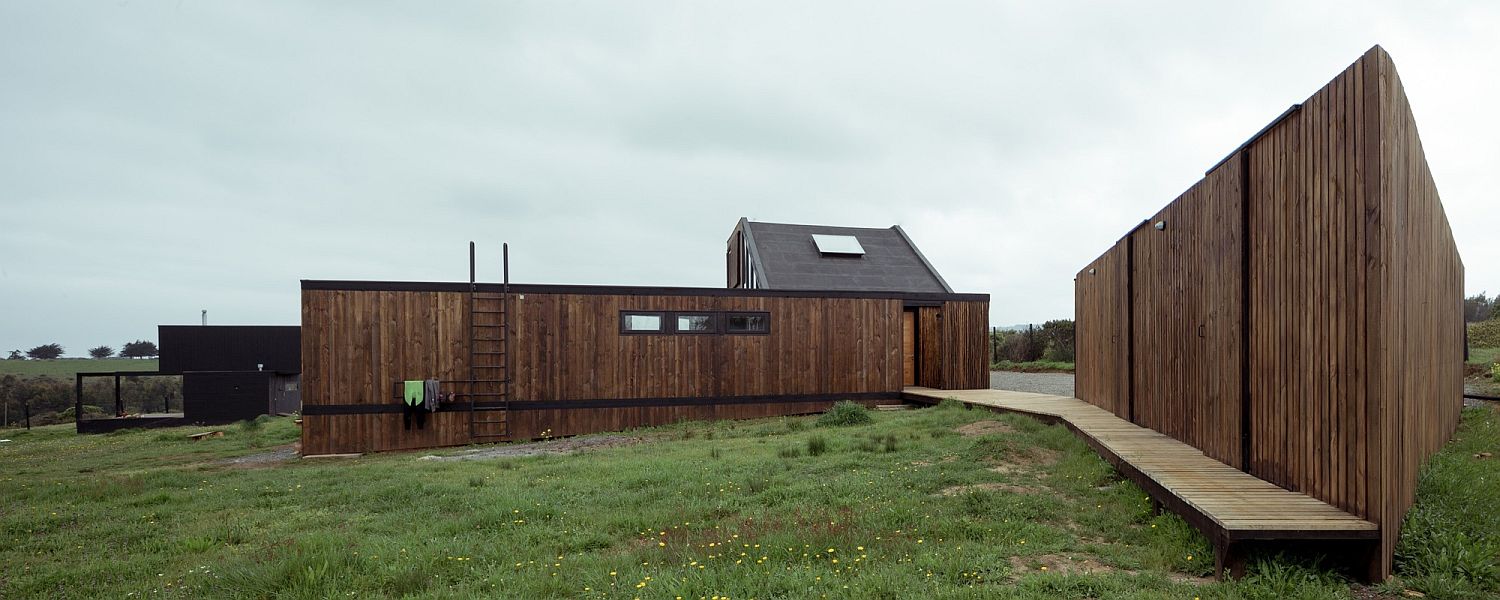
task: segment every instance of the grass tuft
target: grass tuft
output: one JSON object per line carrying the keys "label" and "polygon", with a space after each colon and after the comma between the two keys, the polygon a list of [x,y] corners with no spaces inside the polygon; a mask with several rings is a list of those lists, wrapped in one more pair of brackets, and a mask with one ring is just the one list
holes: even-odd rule
{"label": "grass tuft", "polygon": [[840,401],[834,405],[817,420],[817,425],[821,427],[846,426],[861,425],[871,423],[873,419],[868,408],[851,401]]}

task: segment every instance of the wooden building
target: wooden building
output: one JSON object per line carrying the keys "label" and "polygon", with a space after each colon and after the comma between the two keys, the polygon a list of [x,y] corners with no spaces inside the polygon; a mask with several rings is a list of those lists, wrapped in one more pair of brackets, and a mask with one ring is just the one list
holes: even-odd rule
{"label": "wooden building", "polygon": [[[988,295],[945,291],[734,289],[453,283],[302,281],[303,454],[364,452],[572,435],[691,420],[763,417],[820,412],[841,399],[872,403],[899,400],[906,384],[958,390],[988,386]],[[437,378],[445,398],[420,426],[409,426],[398,398],[400,381]]]}
{"label": "wooden building", "polygon": [[1419,467],[1456,429],[1463,400],[1463,267],[1423,153],[1410,108],[1389,55],[1377,46],[1301,104],[1297,104],[1207,172],[1203,179],[1127,235],[1076,275],[1077,397],[1202,450],[1208,456],[1290,490],[1304,493],[1379,525],[1382,538],[1370,554],[1370,577],[1387,577],[1402,519],[1413,501]]}

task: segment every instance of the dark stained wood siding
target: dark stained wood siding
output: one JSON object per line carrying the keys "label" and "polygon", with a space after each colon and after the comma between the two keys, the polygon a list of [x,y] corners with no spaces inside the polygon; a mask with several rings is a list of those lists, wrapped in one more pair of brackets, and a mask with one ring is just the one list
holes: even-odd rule
{"label": "dark stained wood siding", "polygon": [[[1413,502],[1418,469],[1456,430],[1462,401],[1463,267],[1422,150],[1411,111],[1389,56],[1377,47],[1219,166],[1152,220],[1166,219],[1166,231],[1141,228],[1129,236],[1131,330],[1135,345],[1134,421],[1201,448],[1207,454],[1285,488],[1302,492],[1381,525],[1381,545],[1369,567],[1372,578],[1387,577],[1403,517]],[[1126,283],[1080,273],[1077,285],[1079,394],[1091,403],[1116,411],[1120,350],[1108,343],[1119,330],[1108,309]],[[1119,245],[1090,266],[1097,269],[1122,258]]]}
{"label": "dark stained wood siding", "polygon": [[1121,240],[1110,250],[1079,272],[1075,284],[1075,306],[1076,366],[1075,393],[1078,398],[1109,411],[1122,418],[1129,419],[1129,358],[1130,344],[1128,324],[1130,303],[1127,297],[1129,269],[1126,259],[1128,240]]}
{"label": "dark stained wood siding", "polygon": [[1380,379],[1384,443],[1369,453],[1369,461],[1385,473],[1382,523],[1382,573],[1389,573],[1400,526],[1415,497],[1416,481],[1423,461],[1441,448],[1457,429],[1463,390],[1463,266],[1422,149],[1413,114],[1390,56],[1382,51],[1367,56],[1363,77],[1377,81],[1379,144],[1381,240],[1383,267],[1380,279]]}
{"label": "dark stained wood siding", "polygon": [[1138,228],[1130,235],[1134,353],[1133,421],[1194,446],[1212,458],[1231,465],[1240,464],[1240,443],[1242,338],[1241,215],[1239,162],[1230,160],[1151,218],[1148,226]]}
{"label": "dark stained wood siding", "polygon": [[[597,294],[590,293],[513,293],[510,300],[512,401],[553,403],[674,399],[697,399],[699,405],[562,408],[511,410],[508,415],[511,439],[578,434],[687,420],[770,416],[822,411],[839,395],[896,398],[902,389],[901,324],[903,301],[897,298]],[[467,379],[467,294],[453,291],[383,291],[303,290],[303,401],[305,406],[394,404],[394,382],[407,379]],[[305,417],[304,454],[405,449],[470,443],[466,412],[433,413],[425,430],[404,431],[400,413],[334,415],[310,414]],[[618,318],[621,310],[678,311],[764,311],[772,315],[769,335],[620,335]],[[936,378],[978,388],[987,376],[986,356],[987,302],[949,301],[931,309],[955,324],[938,353]],[[711,399],[766,398],[764,402],[715,402]],[[803,396],[820,396],[818,400],[796,401]]]}
{"label": "dark stained wood siding", "polygon": [[942,355],[943,377],[938,389],[989,389],[989,380],[990,350],[988,341],[989,323],[988,319],[989,307],[988,302],[947,302],[942,306],[943,340],[940,350]]}

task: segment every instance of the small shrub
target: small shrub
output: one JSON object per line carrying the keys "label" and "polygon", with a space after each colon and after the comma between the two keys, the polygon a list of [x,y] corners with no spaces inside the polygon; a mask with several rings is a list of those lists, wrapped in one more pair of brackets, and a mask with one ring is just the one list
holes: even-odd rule
{"label": "small shrub", "polygon": [[896,436],[892,434],[889,434],[883,437],[883,451],[888,453],[890,452],[894,452],[898,449]]}
{"label": "small shrub", "polygon": [[1493,318],[1488,320],[1468,324],[1469,340],[1471,348],[1493,348],[1500,347],[1500,319]]}
{"label": "small shrub", "polygon": [[240,424],[240,429],[244,432],[254,432],[261,429],[265,422],[269,420],[269,416],[265,415],[261,415],[253,419],[244,420]]}
{"label": "small shrub", "polygon": [[857,449],[863,452],[874,452],[878,447],[878,438],[873,436],[870,438],[860,440],[856,445]]}
{"label": "small shrub", "polygon": [[469,487],[475,488],[479,488],[484,487],[486,483],[483,478],[479,477],[470,477],[468,480]]}
{"label": "small shrub", "polygon": [[818,456],[824,454],[828,449],[828,443],[826,439],[821,436],[813,436],[807,440],[807,451],[810,456]]}
{"label": "small shrub", "polygon": [[795,446],[788,446],[780,449],[778,452],[779,457],[786,459],[801,457],[801,450]]}
{"label": "small shrub", "polygon": [[822,427],[835,426],[847,426],[871,423],[873,420],[868,409],[862,405],[849,401],[839,401],[817,420],[817,425]]}
{"label": "small shrub", "polygon": [[717,447],[715,447],[710,449],[710,457],[714,459],[719,459],[721,456],[721,450]]}
{"label": "small shrub", "polygon": [[786,421],[786,430],[789,432],[796,432],[803,431],[806,427],[806,422],[801,419],[791,419]]}

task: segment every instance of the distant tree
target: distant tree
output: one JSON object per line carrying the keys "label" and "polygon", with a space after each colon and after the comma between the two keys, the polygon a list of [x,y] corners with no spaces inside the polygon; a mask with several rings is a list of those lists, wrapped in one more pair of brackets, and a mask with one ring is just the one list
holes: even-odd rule
{"label": "distant tree", "polygon": [[1490,299],[1485,291],[1479,294],[1466,298],[1464,304],[1465,322],[1474,322],[1483,321],[1493,318],[1500,317],[1500,304],[1500,296]]}
{"label": "distant tree", "polygon": [[19,349],[11,350],[6,360],[25,360],[25,356],[23,354]]}
{"label": "distant tree", "polygon": [[1070,319],[1051,320],[1043,324],[1041,332],[1045,342],[1044,358],[1052,361],[1071,362],[1075,361],[1075,323]]}
{"label": "distant tree", "polygon": [[56,359],[64,353],[64,349],[61,345],[54,343],[34,347],[25,353],[29,358],[36,359]]}
{"label": "distant tree", "polygon": [[89,352],[90,356],[95,359],[104,359],[112,356],[116,353],[112,347],[103,345],[90,349]]}
{"label": "distant tree", "polygon": [[1038,360],[1042,357],[1046,347],[1046,342],[1041,331],[1032,326],[1028,325],[1026,330],[1001,332],[1001,338],[998,343],[998,353],[997,360],[1008,360],[1014,362],[1029,362]]}
{"label": "distant tree", "polygon": [[142,340],[126,343],[120,352],[120,356],[126,358],[147,358],[159,356],[158,348],[154,342]]}

